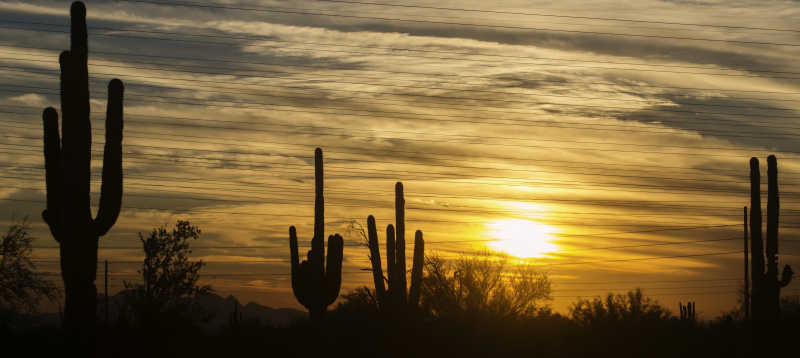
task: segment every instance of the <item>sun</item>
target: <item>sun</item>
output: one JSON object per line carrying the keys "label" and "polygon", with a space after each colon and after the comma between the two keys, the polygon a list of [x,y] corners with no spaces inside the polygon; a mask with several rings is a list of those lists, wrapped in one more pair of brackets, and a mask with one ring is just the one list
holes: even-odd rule
{"label": "sun", "polygon": [[487,234],[493,239],[498,239],[490,243],[491,248],[505,252],[510,255],[522,258],[534,258],[541,257],[550,252],[558,251],[558,246],[551,242],[554,238],[550,235],[558,231],[554,227],[536,222],[522,219],[499,219],[491,222],[486,225],[488,229]]}

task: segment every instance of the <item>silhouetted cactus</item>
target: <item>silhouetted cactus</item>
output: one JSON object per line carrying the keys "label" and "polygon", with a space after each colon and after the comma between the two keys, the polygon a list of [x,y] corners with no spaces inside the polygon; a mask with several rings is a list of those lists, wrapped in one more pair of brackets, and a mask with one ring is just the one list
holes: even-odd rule
{"label": "silhouetted cactus", "polygon": [[241,330],[242,317],[242,313],[239,309],[239,302],[236,300],[234,300],[234,311],[230,314],[229,319],[229,324],[231,329],[233,333],[238,334]]}
{"label": "silhouetted cactus", "polygon": [[122,197],[122,140],[123,118],[123,83],[116,78],[109,83],[106,125],[106,134],[100,202],[96,218],[91,218],[90,202],[91,132],[87,58],[88,54],[86,16],[86,8],[82,2],[74,2],[71,7],[71,50],[62,52],[59,59],[61,70],[61,108],[63,129],[60,137],[57,111],[51,107],[45,109],[43,114],[44,134],[44,151],[46,175],[47,206],[42,215],[56,241],[60,244],[61,269],[65,288],[64,329],[75,338],[85,341],[93,339],[96,308],[96,275],[98,239],[111,229],[119,215]]}
{"label": "silhouetted cactus", "polygon": [[680,312],[680,319],[683,321],[696,321],[695,302],[690,301],[685,305],[679,302]]}
{"label": "silhouetted cactus", "polygon": [[[773,320],[779,318],[779,311],[780,289],[788,285],[792,278],[793,274],[791,267],[787,264],[783,270],[780,281],[778,277],[778,248],[779,198],[777,172],[777,161],[775,155],[770,155],[768,159],[767,240],[765,249],[762,240],[762,219],[760,197],[760,177],[759,162],[757,158],[751,158],[750,163],[751,198],[750,232],[751,240],[751,270],[752,284],[751,307],[752,317],[756,320]],[[766,272],[765,269],[765,256],[766,258]]]}
{"label": "silhouetted cactus", "polygon": [[317,321],[322,319],[328,306],[334,302],[338,296],[340,290],[343,253],[343,239],[339,234],[331,235],[328,239],[329,252],[327,258],[327,271],[325,266],[324,227],[323,165],[321,148],[317,148],[315,152],[315,205],[314,236],[311,243],[311,249],[307,255],[307,260],[299,263],[298,244],[295,226],[290,226],[290,251],[292,286],[294,294],[298,301],[308,309],[312,320]]}
{"label": "silhouetted cactus", "polygon": [[396,230],[391,224],[387,226],[387,275],[388,291],[386,290],[380,256],[377,231],[374,217],[370,215],[367,220],[369,250],[377,301],[379,306],[382,310],[391,309],[396,309],[400,307],[417,307],[420,298],[422,286],[422,271],[424,263],[424,242],[422,232],[418,230],[415,234],[415,245],[412,269],[412,276],[410,292],[407,291],[405,248],[405,205],[402,182],[398,182],[395,188]]}

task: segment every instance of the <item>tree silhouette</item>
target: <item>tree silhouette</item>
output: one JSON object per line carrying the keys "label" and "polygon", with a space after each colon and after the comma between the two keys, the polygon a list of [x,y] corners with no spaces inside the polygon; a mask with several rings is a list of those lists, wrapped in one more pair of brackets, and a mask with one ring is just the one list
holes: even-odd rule
{"label": "tree silhouette", "polygon": [[497,319],[516,318],[530,316],[547,309],[543,302],[551,299],[551,282],[546,273],[537,271],[533,266],[524,264],[511,268],[506,257],[486,253],[482,255],[464,256],[449,262],[436,255],[426,257],[425,274],[423,279],[422,304],[423,309],[435,316],[457,315],[493,317]]}
{"label": "tree silhouette", "polygon": [[640,323],[646,321],[656,321],[669,319],[671,315],[670,311],[663,307],[656,301],[644,295],[640,288],[628,292],[624,295],[620,294],[609,294],[603,299],[598,298],[590,299],[579,299],[569,307],[570,316],[575,323],[582,326],[593,326],[617,323]]}
{"label": "tree silhouette", "polygon": [[97,216],[92,219],[90,205],[91,134],[86,9],[82,2],[74,2],[71,7],[71,50],[62,52],[59,58],[61,70],[61,107],[63,128],[60,136],[57,111],[51,107],[44,110],[43,116],[44,132],[44,151],[46,175],[47,207],[41,214],[56,241],[60,244],[61,267],[65,290],[64,329],[74,343],[89,347],[94,345],[95,334],[97,249],[99,237],[105,235],[115,223],[119,215],[122,198],[122,163],[123,83],[115,78],[109,84],[101,194]]}
{"label": "tree silhouette", "polygon": [[205,265],[201,260],[189,261],[190,247],[190,240],[198,240],[202,231],[187,221],[179,220],[173,229],[169,230],[164,226],[154,229],[146,238],[139,232],[139,238],[142,243],[145,255],[142,268],[138,272],[142,278],[142,283],[123,282],[128,291],[128,311],[141,325],[151,326],[167,319],[177,319],[188,313],[196,296],[212,292],[211,286],[198,284],[200,269]]}
{"label": "tree silhouette", "polygon": [[29,227],[24,219],[21,223],[12,224],[0,243],[0,311],[30,313],[35,312],[40,301],[44,298],[52,301],[58,298],[60,292],[57,287],[45,279],[41,274],[36,272],[36,268],[31,259],[31,243],[33,239],[29,234]]}

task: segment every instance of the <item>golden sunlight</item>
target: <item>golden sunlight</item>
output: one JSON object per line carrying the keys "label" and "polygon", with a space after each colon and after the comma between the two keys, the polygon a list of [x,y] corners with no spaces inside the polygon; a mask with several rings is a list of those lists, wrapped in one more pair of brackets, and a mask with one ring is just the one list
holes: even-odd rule
{"label": "golden sunlight", "polygon": [[545,256],[544,254],[558,250],[558,246],[551,241],[554,239],[551,235],[557,231],[554,227],[536,222],[522,219],[498,219],[487,224],[487,233],[491,238],[499,240],[490,243],[491,247],[517,257],[524,258],[533,258]]}

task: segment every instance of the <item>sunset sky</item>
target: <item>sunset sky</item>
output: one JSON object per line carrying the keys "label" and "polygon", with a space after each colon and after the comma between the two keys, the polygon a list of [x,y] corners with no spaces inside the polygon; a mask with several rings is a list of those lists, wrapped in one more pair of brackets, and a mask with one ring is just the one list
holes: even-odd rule
{"label": "sunset sky", "polygon": [[[124,195],[121,218],[100,243],[100,260],[110,260],[112,294],[135,277],[143,257],[137,233],[186,218],[203,230],[192,255],[209,263],[200,274],[220,294],[275,307],[301,307],[292,296],[289,272],[288,227],[296,225],[302,246],[308,246],[313,230],[313,149],[324,148],[327,234],[341,233],[345,240],[342,293],[363,285],[372,286],[367,249],[352,223],[365,226],[368,214],[376,216],[380,233],[394,219],[394,182],[405,183],[408,251],[411,257],[413,229],[425,232],[426,254],[456,257],[490,249],[518,256],[514,262],[538,265],[553,278],[553,308],[561,312],[579,296],[586,297],[640,287],[676,312],[679,301],[696,300],[698,313],[706,319],[735,307],[743,276],[742,207],[749,204],[748,158],[756,155],[762,161],[763,201],[766,206],[766,155],[778,156],[781,191],[781,263],[800,268],[800,144],[800,4],[796,1],[580,1],[374,0],[368,1],[157,0],[151,1],[87,1],[93,126],[93,204],[99,194],[107,84],[114,77],[125,82]],[[47,105],[60,108],[58,54],[69,47],[68,1],[0,1],[0,161],[0,218],[4,225],[27,215],[35,236],[37,267],[59,281],[57,245],[39,216],[45,205],[41,112]],[[783,293],[800,294],[800,283],[794,281]]]}

